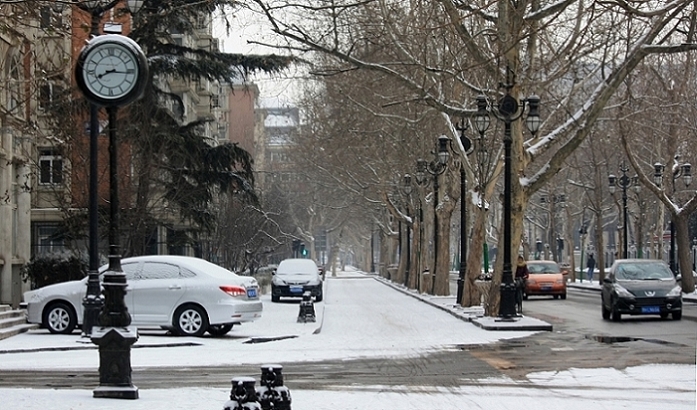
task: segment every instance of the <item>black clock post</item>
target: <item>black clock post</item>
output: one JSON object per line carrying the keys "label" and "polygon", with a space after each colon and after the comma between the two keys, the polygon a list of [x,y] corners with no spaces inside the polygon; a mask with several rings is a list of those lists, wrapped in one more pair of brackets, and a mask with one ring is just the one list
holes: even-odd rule
{"label": "black clock post", "polygon": [[141,97],[148,79],[148,67],[146,58],[140,47],[130,38],[116,34],[93,37],[78,56],[75,74],[77,84],[87,100],[99,107],[106,107],[109,118],[110,198],[109,247],[109,267],[103,275],[103,292],[104,302],[98,317],[98,326],[92,329],[90,339],[99,346],[100,367],[99,365],[100,384],[93,392],[93,397],[106,398],[138,399],[138,388],[132,384],[131,374],[130,351],[131,347],[138,339],[137,328],[130,327],[131,317],[125,304],[125,297],[127,281],[121,267],[119,237],[119,209],[118,190],[116,120],[118,107],[128,104]]}

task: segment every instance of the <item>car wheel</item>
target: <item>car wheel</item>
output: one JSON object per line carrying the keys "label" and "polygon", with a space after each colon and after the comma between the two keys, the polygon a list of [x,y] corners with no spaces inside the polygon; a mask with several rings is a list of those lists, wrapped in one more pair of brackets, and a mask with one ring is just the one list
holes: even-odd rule
{"label": "car wheel", "polygon": [[201,308],[195,305],[184,305],[175,312],[173,325],[179,335],[200,337],[205,333],[208,327],[208,320],[206,312]]}
{"label": "car wheel", "polygon": [[553,295],[553,299],[555,299],[555,300],[559,298],[559,295]]}
{"label": "car wheel", "polygon": [[662,319],[667,319],[667,318],[669,314],[666,312],[662,313],[660,313],[661,320]]}
{"label": "car wheel", "polygon": [[229,332],[233,327],[233,324],[223,324],[221,325],[210,325],[207,330],[209,334],[216,337],[223,336]]}
{"label": "car wheel", "polygon": [[605,320],[609,320],[611,315],[611,313],[609,309],[606,309],[605,305],[604,300],[601,299],[601,304],[602,318]]}
{"label": "car wheel", "polygon": [[323,299],[323,294],[321,291],[320,293],[316,295],[315,300],[315,302],[321,302]]}
{"label": "car wheel", "polygon": [[675,311],[677,312],[673,312],[672,315],[673,320],[681,320],[682,316],[682,311]]}
{"label": "car wheel", "polygon": [[567,294],[565,293],[563,294],[560,295],[560,296],[562,300],[565,300],[567,298]]}
{"label": "car wheel", "polygon": [[58,302],[50,305],[44,310],[43,319],[43,326],[47,328],[51,334],[70,334],[75,328],[77,324],[77,320],[76,315],[72,308],[67,304],[62,302]]}
{"label": "car wheel", "polygon": [[271,296],[271,301],[274,302],[280,302],[280,296],[274,295]]}

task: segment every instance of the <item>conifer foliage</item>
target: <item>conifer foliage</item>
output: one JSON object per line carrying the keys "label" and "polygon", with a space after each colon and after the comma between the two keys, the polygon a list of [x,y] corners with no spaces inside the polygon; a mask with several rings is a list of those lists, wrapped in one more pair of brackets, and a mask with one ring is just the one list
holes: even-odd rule
{"label": "conifer foliage", "polygon": [[192,101],[183,101],[180,95],[167,88],[168,80],[176,79],[192,84],[207,80],[216,81],[224,87],[243,82],[248,74],[256,72],[275,73],[287,67],[292,61],[287,57],[272,55],[246,55],[223,53],[214,47],[200,48],[176,42],[174,38],[185,38],[201,28],[200,22],[219,14],[226,25],[225,12],[230,12],[240,5],[233,1],[167,0],[146,0],[143,7],[133,18],[133,29],[129,35],[142,47],[148,58],[151,80],[142,99],[127,108],[128,121],[120,121],[120,138],[130,146],[134,169],[133,176],[132,209],[123,225],[130,224],[124,254],[140,254],[145,252],[146,239],[155,226],[171,224],[171,214],[163,213],[162,209],[171,209],[178,214],[181,225],[190,227],[189,238],[194,238],[200,233],[209,231],[216,225],[215,197],[220,194],[232,194],[252,203],[257,202],[252,171],[253,160],[250,153],[233,143],[218,144],[205,135],[203,126],[214,118],[201,118],[185,121],[185,112],[192,107]]}

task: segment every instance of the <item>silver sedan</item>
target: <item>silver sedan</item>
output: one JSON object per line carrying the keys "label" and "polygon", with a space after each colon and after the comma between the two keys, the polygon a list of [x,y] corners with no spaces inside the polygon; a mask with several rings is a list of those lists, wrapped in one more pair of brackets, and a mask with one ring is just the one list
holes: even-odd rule
{"label": "silver sedan", "polygon": [[[157,255],[126,258],[120,262],[128,283],[125,302],[132,319],[132,324],[137,327],[151,327],[169,329],[177,334],[189,336],[201,336],[206,332],[216,336],[222,336],[231,330],[234,324],[252,321],[261,317],[263,306],[259,298],[259,286],[254,278],[242,276],[202,259],[182,256]],[[52,333],[70,334],[83,321],[83,301],[87,287],[87,277],[80,280],[51,285],[24,293],[24,301],[27,307],[28,322],[40,324]],[[100,273],[106,272],[107,266],[102,266]]]}

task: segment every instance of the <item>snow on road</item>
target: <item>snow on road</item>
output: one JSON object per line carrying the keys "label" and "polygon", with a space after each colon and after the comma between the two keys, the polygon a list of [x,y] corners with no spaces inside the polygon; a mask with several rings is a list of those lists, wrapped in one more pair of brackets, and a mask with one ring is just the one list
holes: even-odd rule
{"label": "snow on road", "polygon": [[[264,311],[261,320],[236,326],[225,338],[197,338],[164,336],[162,332],[141,331],[141,336],[131,354],[132,367],[231,365],[361,358],[372,357],[401,357],[418,355],[456,345],[488,343],[505,338],[523,337],[532,333],[513,331],[487,331],[386,286],[364,274],[342,272],[338,277],[326,277],[324,301],[315,304],[317,323],[298,323],[299,301],[282,299],[281,303],[271,303],[268,295],[262,296]],[[29,367],[35,369],[98,368],[98,352],[95,345],[76,342],[81,338],[78,333],[71,335],[50,335],[46,330],[36,330],[0,341],[0,352],[35,347],[61,347],[69,350],[2,354],[0,369],[20,369]],[[164,343],[195,344],[191,346],[159,348],[138,348],[138,346],[159,345]],[[281,339],[263,343],[245,343],[249,339]]]}

